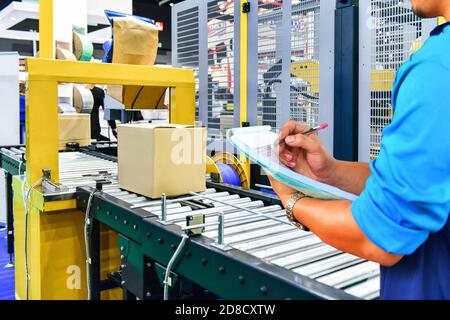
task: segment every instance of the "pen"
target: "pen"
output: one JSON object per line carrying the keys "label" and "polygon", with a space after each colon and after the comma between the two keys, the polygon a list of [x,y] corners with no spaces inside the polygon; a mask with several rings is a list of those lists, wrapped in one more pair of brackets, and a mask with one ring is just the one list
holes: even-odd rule
{"label": "pen", "polygon": [[[306,135],[310,135],[308,134],[314,133],[320,130],[326,129],[328,126],[328,124],[326,123],[322,123],[321,125],[311,128],[303,133],[301,134]],[[281,141],[279,141],[279,145],[283,144],[286,142],[283,140]]]}

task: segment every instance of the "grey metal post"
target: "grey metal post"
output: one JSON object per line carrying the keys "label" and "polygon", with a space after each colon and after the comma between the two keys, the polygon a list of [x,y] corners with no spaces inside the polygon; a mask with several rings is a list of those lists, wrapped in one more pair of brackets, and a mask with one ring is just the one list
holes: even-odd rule
{"label": "grey metal post", "polygon": [[292,6],[291,0],[284,0],[282,6],[282,22],[281,28],[276,31],[281,33],[277,37],[277,46],[280,50],[282,61],[281,88],[280,105],[276,107],[278,111],[277,120],[277,126],[283,126],[286,122],[290,120],[291,114],[290,84],[291,76],[290,68],[291,66],[291,36]]}
{"label": "grey metal post", "polygon": [[359,72],[359,113],[358,128],[359,132],[358,137],[358,161],[363,162],[370,162],[370,119],[371,97],[371,90],[370,86],[371,78],[371,53],[372,49],[371,44],[375,20],[371,17],[371,0],[360,0],[359,19],[359,30],[360,34],[359,41],[359,55],[360,59]]}
{"label": "grey metal post", "polygon": [[166,195],[164,192],[161,196],[161,222],[166,223],[167,221],[167,210]]}
{"label": "grey metal post", "polygon": [[329,152],[333,154],[334,111],[334,65],[335,43],[334,39],[335,31],[335,13],[336,5],[335,1],[325,0],[320,0],[320,27],[319,31],[320,57],[320,82],[319,105],[319,123],[328,123],[329,127],[328,129],[321,132],[319,134]]}
{"label": "grey metal post", "polygon": [[218,215],[218,232],[217,245],[220,246],[224,246],[224,214],[221,210]]}
{"label": "grey metal post", "polygon": [[208,1],[198,1],[199,11],[199,90],[198,106],[199,114],[198,120],[203,124],[201,125],[207,126],[208,122],[208,77]]}
{"label": "grey metal post", "polygon": [[177,20],[178,6],[174,5],[171,10],[171,27],[172,33],[171,42],[171,46],[172,52],[171,50],[172,58],[172,66],[176,67],[178,64],[177,55],[178,49],[177,44],[178,42],[175,35],[177,34],[178,30],[178,22]]}

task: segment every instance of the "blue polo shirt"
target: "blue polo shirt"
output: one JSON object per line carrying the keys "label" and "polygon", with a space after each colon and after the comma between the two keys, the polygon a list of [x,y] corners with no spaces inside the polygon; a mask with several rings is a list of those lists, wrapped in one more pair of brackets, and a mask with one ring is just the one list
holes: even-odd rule
{"label": "blue polo shirt", "polygon": [[450,23],[438,27],[433,31],[421,50],[414,54],[397,72],[392,97],[394,116],[391,123],[384,129],[379,157],[370,164],[371,174],[361,195],[352,205],[351,209],[356,222],[371,241],[384,250],[391,253],[405,255],[399,263],[392,267],[381,267],[381,299],[450,299],[450,223],[449,219],[450,207]]}

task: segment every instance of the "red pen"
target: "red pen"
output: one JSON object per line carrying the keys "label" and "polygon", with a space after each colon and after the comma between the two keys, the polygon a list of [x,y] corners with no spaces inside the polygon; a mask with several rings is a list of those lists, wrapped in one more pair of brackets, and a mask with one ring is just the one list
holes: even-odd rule
{"label": "red pen", "polygon": [[304,131],[303,135],[307,135],[318,131],[321,130],[325,129],[329,126],[328,125],[327,123],[322,123],[321,125],[311,128],[305,132]]}

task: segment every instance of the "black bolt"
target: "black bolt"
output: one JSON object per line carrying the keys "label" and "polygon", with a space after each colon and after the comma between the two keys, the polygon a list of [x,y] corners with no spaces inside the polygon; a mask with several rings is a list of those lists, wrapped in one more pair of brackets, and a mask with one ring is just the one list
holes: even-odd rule
{"label": "black bolt", "polygon": [[146,235],[147,238],[151,238],[152,237],[152,233],[151,232],[147,232]]}
{"label": "black bolt", "polygon": [[205,258],[202,258],[201,261],[202,265],[206,266],[208,262],[209,261]]}
{"label": "black bolt", "polygon": [[123,221],[124,225],[127,225],[129,223],[127,222],[129,221],[125,220]]}
{"label": "black bolt", "polygon": [[100,211],[101,207],[99,206],[97,206],[97,211]]}
{"label": "black bolt", "polygon": [[136,230],[138,229],[138,226],[137,225],[133,225],[133,229]]}
{"label": "black bolt", "polygon": [[115,216],[115,220],[118,220],[119,218],[119,216]]}
{"label": "black bolt", "polygon": [[176,248],[175,244],[171,244],[171,249],[173,250],[177,249]]}
{"label": "black bolt", "polygon": [[188,258],[192,256],[192,254],[189,250],[187,253],[186,251],[186,257],[188,257]]}
{"label": "black bolt", "polygon": [[112,212],[108,211],[106,212],[107,216],[110,216],[112,214],[110,213]]}
{"label": "black bolt", "polygon": [[164,240],[163,238],[158,238],[157,241],[161,244],[163,244]]}
{"label": "black bolt", "polygon": [[268,291],[267,287],[265,286],[261,286],[260,290],[263,295],[267,295]]}
{"label": "black bolt", "polygon": [[240,283],[240,284],[244,284],[245,282],[245,277],[241,275],[238,277],[238,279]]}
{"label": "black bolt", "polygon": [[225,267],[221,266],[221,268],[220,266],[218,270],[220,274],[224,274],[225,272]]}

